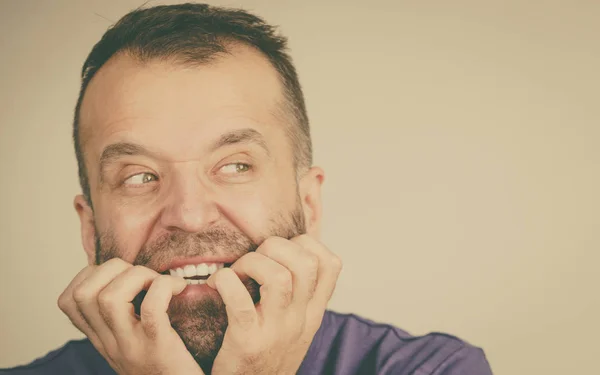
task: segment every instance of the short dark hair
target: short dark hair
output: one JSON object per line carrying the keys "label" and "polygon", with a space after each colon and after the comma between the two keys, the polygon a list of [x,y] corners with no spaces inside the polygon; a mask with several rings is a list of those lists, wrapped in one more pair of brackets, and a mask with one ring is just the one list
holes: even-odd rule
{"label": "short dark hair", "polygon": [[136,59],[142,63],[157,59],[192,66],[208,63],[229,52],[231,43],[241,43],[255,48],[266,56],[278,73],[282,83],[284,99],[282,103],[285,117],[291,121],[286,130],[291,140],[296,170],[310,167],[312,163],[312,150],[309,123],[302,91],[295,68],[287,51],[287,39],[278,33],[275,27],[266,23],[262,18],[242,10],[217,7],[204,4],[185,3],[176,5],[160,6],[134,10],[123,17],[106,32],[87,57],[81,72],[82,82],[78,100],[76,104],[73,127],[73,138],[78,166],[80,183],[83,194],[91,206],[91,195],[87,169],[85,165],[80,135],[80,111],[87,86],[99,69],[113,56],[119,54],[126,54]]}

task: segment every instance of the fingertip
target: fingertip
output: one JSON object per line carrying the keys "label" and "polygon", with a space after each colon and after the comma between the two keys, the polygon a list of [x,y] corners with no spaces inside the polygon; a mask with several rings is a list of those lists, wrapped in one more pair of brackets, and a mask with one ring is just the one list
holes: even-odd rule
{"label": "fingertip", "polygon": [[[216,273],[213,274],[212,273],[206,281],[206,284],[210,287],[214,289],[216,289],[215,277]],[[218,270],[217,272],[219,272]]]}
{"label": "fingertip", "polygon": [[187,287],[187,283],[184,278],[176,276],[170,276],[175,280],[173,281],[174,285],[174,294],[176,295],[181,293]]}
{"label": "fingertip", "polygon": [[234,271],[230,268],[223,268],[218,270],[214,273],[206,280],[206,284],[210,287],[216,290],[218,289],[216,283],[217,285],[217,278],[218,278],[222,279],[227,272],[231,272]]}

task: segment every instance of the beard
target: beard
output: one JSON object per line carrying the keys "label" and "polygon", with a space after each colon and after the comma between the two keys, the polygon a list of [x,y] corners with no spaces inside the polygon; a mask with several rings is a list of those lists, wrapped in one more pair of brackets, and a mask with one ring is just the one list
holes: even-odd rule
{"label": "beard", "polygon": [[[191,233],[179,230],[167,233],[141,248],[133,263],[155,270],[161,265],[168,264],[170,260],[176,257],[191,257],[209,255],[225,255],[238,258],[249,252],[255,251],[263,240],[270,236],[277,236],[290,239],[306,232],[305,223],[299,196],[295,208],[286,214],[280,214],[270,219],[270,229],[258,243],[253,243],[251,239],[239,231],[220,227],[213,227],[198,233]],[[181,338],[186,347],[196,361],[205,372],[210,373],[215,358],[221,346],[228,323],[225,305],[221,297],[206,296],[200,299],[188,301],[172,300],[168,310],[171,325]],[[126,252],[119,248],[114,232],[110,229],[96,236],[96,264],[101,264],[113,258],[122,256]],[[244,283],[255,304],[260,301],[259,285],[254,279],[248,279]],[[132,302],[136,314],[140,314],[140,306],[147,291],[141,291]]]}

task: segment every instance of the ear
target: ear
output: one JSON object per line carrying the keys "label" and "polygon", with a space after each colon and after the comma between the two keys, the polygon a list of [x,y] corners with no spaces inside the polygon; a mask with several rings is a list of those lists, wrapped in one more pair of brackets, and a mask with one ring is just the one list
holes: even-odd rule
{"label": "ear", "polygon": [[299,192],[305,219],[307,234],[318,240],[320,239],[320,225],[322,212],[321,193],[321,189],[324,179],[324,171],[318,167],[311,167],[301,178],[299,182]]}
{"label": "ear", "polygon": [[95,249],[96,241],[96,232],[93,211],[92,209],[83,195],[77,195],[74,200],[74,206],[79,216],[80,220],[82,243],[88,259],[88,265],[94,265],[96,260],[96,253]]}

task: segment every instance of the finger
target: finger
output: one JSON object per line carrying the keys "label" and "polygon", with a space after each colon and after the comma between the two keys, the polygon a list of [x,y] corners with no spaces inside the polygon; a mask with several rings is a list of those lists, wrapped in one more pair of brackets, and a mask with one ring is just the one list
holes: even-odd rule
{"label": "finger", "polygon": [[286,239],[279,237],[270,237],[259,246],[256,252],[264,255],[274,260],[291,272],[293,293],[292,298],[292,304],[301,306],[305,306],[312,297],[316,288],[319,263],[319,258],[312,252],[305,249],[300,245]]}
{"label": "finger", "polygon": [[207,279],[207,285],[218,291],[226,306],[229,325],[248,330],[258,324],[258,314],[250,294],[238,275],[230,268],[224,268],[219,270]]}
{"label": "finger", "polygon": [[99,306],[100,302],[99,299],[104,288],[117,277],[132,265],[119,258],[114,258],[101,265],[75,288],[73,292],[73,297],[83,317],[102,342],[105,348],[114,347],[115,339],[110,327],[106,323]]}
{"label": "finger", "polygon": [[81,282],[87,278],[90,274],[94,272],[96,266],[87,266],[80,271],[71,281],[59,297],[57,301],[59,308],[70,317],[71,312],[76,312],[78,313],[75,302],[73,298],[73,292],[75,288],[79,286]]}
{"label": "finger", "polygon": [[131,267],[114,278],[112,282],[104,288],[99,297],[99,308],[107,324],[114,332],[117,339],[120,343],[129,339],[134,332],[134,327],[138,322],[132,301],[142,290],[148,290],[154,280],[161,275],[157,272],[146,267],[137,265]]}
{"label": "finger", "polygon": [[260,294],[261,298],[260,305],[265,315],[280,315],[290,305],[293,294],[292,277],[290,271],[274,260],[269,258],[265,255],[254,252],[250,252],[238,259],[230,268],[242,279],[249,277],[255,280],[261,285],[260,290]]}
{"label": "finger", "polygon": [[73,279],[59,297],[57,302],[60,310],[64,312],[75,327],[87,336],[99,352],[105,353],[104,347],[98,336],[87,322],[78,308],[73,296],[73,292],[76,287],[91,274],[95,271],[96,266],[88,266],[81,270]]}
{"label": "finger", "polygon": [[159,275],[152,283],[141,305],[140,318],[140,324],[149,339],[156,339],[170,332],[172,329],[167,312],[172,297],[180,293],[186,288],[187,284],[185,280],[181,277],[177,277],[168,275]]}
{"label": "finger", "polygon": [[291,241],[301,246],[306,250],[311,252],[318,257],[319,261],[317,283],[313,297],[313,303],[324,308],[326,307],[335,289],[336,284],[343,265],[341,259],[322,244],[308,235],[302,235],[291,239]]}

